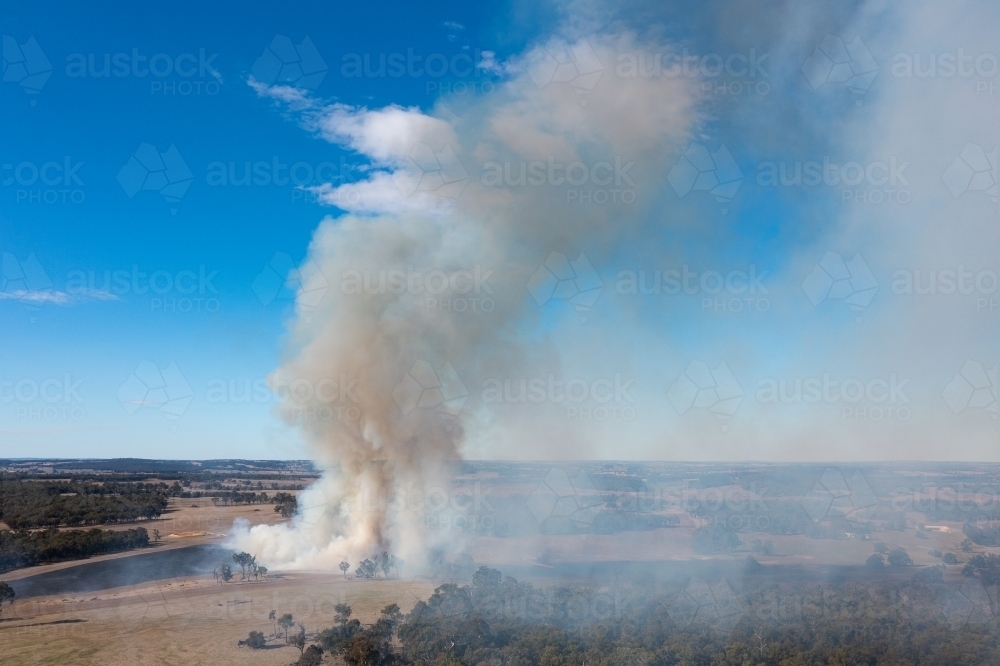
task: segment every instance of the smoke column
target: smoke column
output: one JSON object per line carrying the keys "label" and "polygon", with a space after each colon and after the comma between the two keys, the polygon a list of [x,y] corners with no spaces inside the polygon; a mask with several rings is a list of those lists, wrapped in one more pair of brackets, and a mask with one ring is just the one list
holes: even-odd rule
{"label": "smoke column", "polygon": [[[298,495],[299,512],[289,524],[237,529],[234,544],[277,568],[335,569],[342,559],[353,563],[387,549],[405,559],[409,573],[462,552],[456,534],[426,529],[426,504],[447,498],[453,466],[461,458],[468,422],[491,419],[470,395],[483,379],[535,364],[557,352],[527,339],[538,315],[527,286],[538,268],[557,253],[573,261],[583,251],[594,262],[613,252],[618,239],[632,235],[662,185],[671,160],[695,127],[699,84],[691,78],[645,78],[620,71],[620,54],[669,51],[663,44],[638,43],[630,34],[579,34],[548,42],[501,64],[488,55],[480,66],[498,82],[492,95],[443,97],[430,112],[394,106],[374,110],[321,102],[299,90],[249,82],[262,97],[273,99],[308,131],[362,155],[372,166],[361,182],[325,184],[312,190],[320,200],[347,213],[321,221],[297,277],[301,283],[287,360],[270,381],[289,393],[281,416],[301,429],[323,474],[319,482]],[[567,202],[565,182],[579,174],[566,166],[582,164],[589,180],[632,193],[632,200],[601,206]],[[477,311],[445,309],[439,303],[459,296],[488,304]],[[533,180],[521,179],[522,168],[541,163]]]}

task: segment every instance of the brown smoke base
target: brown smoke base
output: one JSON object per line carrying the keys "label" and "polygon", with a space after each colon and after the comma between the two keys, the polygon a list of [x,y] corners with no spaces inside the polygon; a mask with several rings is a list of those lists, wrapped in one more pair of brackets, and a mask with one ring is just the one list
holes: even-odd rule
{"label": "brown smoke base", "polygon": [[[620,76],[616,69],[619,53],[665,52],[663,44],[637,44],[632,36],[599,34],[565,43],[555,40],[497,68],[504,80],[493,96],[443,99],[429,115],[396,107],[375,111],[320,105],[295,91],[272,89],[262,93],[292,104],[307,128],[365,154],[378,167],[363,184],[317,188],[320,198],[358,212],[324,220],[316,231],[304,265],[289,358],[271,379],[277,385],[314,388],[336,385],[340,390],[303,390],[304,399],[288,401],[281,416],[300,427],[323,473],[321,481],[299,494],[299,513],[289,524],[237,529],[234,544],[274,567],[334,570],[342,559],[353,563],[387,549],[406,560],[409,574],[463,552],[458,534],[426,529],[427,498],[447,496],[455,462],[460,462],[466,421],[490,418],[465,400],[473,380],[525,366],[538,353],[521,339],[535,309],[525,288],[531,276],[553,251],[574,258],[584,249],[595,263],[631,235],[662,187],[670,163],[695,126],[699,82],[689,79]],[[490,162],[615,162],[615,158],[635,164],[628,173],[637,199],[628,206],[568,205],[563,188],[548,184],[538,187],[489,187],[480,182],[480,166]],[[427,307],[426,298],[409,287],[371,294],[350,286],[350,277],[394,269],[425,276],[432,271],[487,275],[490,311],[456,312]],[[457,200],[399,186],[413,180],[408,159],[428,146],[438,156],[452,149],[469,177]],[[599,76],[575,83],[536,68],[564,57],[564,53],[599,61]]]}

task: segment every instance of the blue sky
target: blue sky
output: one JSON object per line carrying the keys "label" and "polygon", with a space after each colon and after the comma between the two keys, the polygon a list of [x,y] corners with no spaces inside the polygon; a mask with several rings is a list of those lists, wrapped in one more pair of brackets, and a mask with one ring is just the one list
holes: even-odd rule
{"label": "blue sky", "polygon": [[[755,12],[752,3],[689,10],[636,2],[614,10],[597,3],[476,5],[471,3],[307,3],[238,12],[224,4],[127,5],[99,12],[44,3],[8,3],[3,14],[5,122],[0,123],[0,238],[7,298],[0,300],[0,456],[301,457],[311,452],[297,428],[286,426],[266,392],[245,393],[298,353],[288,331],[296,317],[293,294],[277,285],[304,259],[320,220],[329,215],[375,215],[388,211],[323,205],[316,193],[294,185],[344,187],[399,168],[364,131],[352,129],[365,113],[395,105],[447,124],[473,182],[485,168],[475,151],[496,138],[485,129],[507,118],[493,111],[529,76],[516,64],[556,44],[610,43],[598,82],[577,92],[597,110],[609,80],[632,52],[615,39],[632,34],[636,53],[690,55],[693,74],[665,79],[686,84],[669,92],[693,100],[657,153],[634,159],[640,205],[622,210],[571,200],[563,188],[533,209],[610,226],[628,217],[618,234],[560,231],[560,246],[526,235],[508,242],[590,257],[604,288],[581,332],[576,309],[555,304],[507,319],[528,359],[556,349],[539,367],[589,377],[625,374],[635,380],[637,418],[625,424],[602,423],[577,447],[539,449],[553,456],[647,457],[832,458],[839,438],[855,442],[848,457],[948,457],[939,442],[953,435],[969,443],[962,457],[995,457],[995,374],[985,404],[943,400],[964,365],[995,368],[996,294],[985,287],[961,301],[938,294],[915,301],[890,289],[894,271],[970,270],[995,275],[997,234],[988,195],[949,192],[942,175],[967,143],[992,151],[998,137],[987,125],[998,79],[988,73],[922,79],[893,72],[901,54],[987,53],[991,47],[981,20],[936,16],[931,6],[915,1],[903,24],[862,2],[826,11],[784,8]],[[797,381],[826,374],[867,383],[903,374],[928,421],[851,424],[838,403],[818,414],[796,405],[772,412],[754,393],[772,377]],[[630,295],[617,287],[621,275],[685,267],[702,274],[761,273],[768,293],[714,311],[700,294]],[[475,399],[483,382],[482,359],[453,361],[470,390],[467,454],[479,456],[535,456],[513,441],[552,413],[494,413]],[[704,421],[678,396],[692,362],[731,369],[744,393],[739,415],[707,409]],[[880,288],[857,312],[816,292],[807,280],[828,252],[835,272],[858,253]],[[767,185],[767,165],[792,171],[823,162],[876,167],[858,187]],[[607,146],[630,145],[605,124],[590,135],[554,116],[542,123],[554,137],[568,137],[586,165],[610,158]],[[709,192],[683,180],[705,155],[719,175],[728,156],[736,190]],[[291,45],[313,77],[281,79],[259,59]],[[413,63],[408,74],[352,76],[354,64],[384,57]],[[872,183],[893,160],[902,163],[907,202],[890,200],[899,183]],[[822,67],[848,50],[854,77],[847,85]],[[141,165],[169,163],[162,193]],[[552,438],[577,436],[558,407]],[[533,295],[521,279],[515,300],[531,305]],[[911,439],[930,425],[935,435],[912,448]],[[431,60],[447,67],[442,77],[421,69]],[[716,62],[733,64],[735,73],[712,74]],[[510,366],[500,378],[524,377],[525,368]],[[236,185],[248,164],[257,182]],[[818,436],[803,424],[833,422]],[[941,216],[962,220],[942,233]],[[817,441],[817,449],[802,455],[802,441]],[[756,56],[761,66],[740,69]]]}
{"label": "blue sky", "polygon": [[[141,359],[165,366],[175,361],[193,390],[200,393],[213,377],[239,383],[265,377],[278,362],[289,301],[264,304],[251,288],[254,279],[277,251],[300,262],[317,221],[327,212],[289,185],[210,186],[207,181],[210,163],[262,163],[299,167],[298,180],[322,163],[357,165],[351,154],[310,137],[258,99],[246,83],[256,60],[276,35],[286,35],[296,43],[309,36],[328,68],[316,93],[355,104],[429,106],[436,96],[435,78],[349,78],[341,75],[342,57],[352,54],[408,53],[453,55],[498,46],[495,25],[503,16],[482,15],[471,5],[457,3],[428,8],[402,2],[376,5],[316,3],[234,12],[227,6],[184,3],[142,8],[126,3],[102,12],[47,3],[13,3],[5,7],[2,30],[23,45],[33,35],[53,68],[38,95],[28,95],[15,83],[4,84],[3,164],[10,164],[0,196],[2,250],[22,261],[34,255],[57,290],[85,283],[101,290],[107,272],[150,274],[161,270],[161,293],[136,293],[131,285],[113,301],[79,297],[70,305],[28,310],[18,302],[2,302],[3,376],[31,396],[31,386],[53,378],[79,388],[64,401],[14,400],[2,404],[3,455],[202,457],[217,455],[297,456],[296,448],[273,448],[267,438],[268,404],[242,410],[200,409],[197,396],[183,416],[187,431],[178,435],[157,412],[128,417],[114,395]],[[130,199],[115,177],[143,142],[162,152],[175,145],[194,178],[179,202],[169,203],[156,192],[140,192]],[[158,53],[160,68],[190,53],[180,66],[193,76],[155,75],[96,78],[66,71],[82,56],[102,70],[105,55],[125,54],[130,67],[134,48],[144,60],[133,64],[140,74]],[[33,167],[69,159],[75,174],[51,186],[30,182]],[[167,287],[183,270],[205,275],[187,295]]]}

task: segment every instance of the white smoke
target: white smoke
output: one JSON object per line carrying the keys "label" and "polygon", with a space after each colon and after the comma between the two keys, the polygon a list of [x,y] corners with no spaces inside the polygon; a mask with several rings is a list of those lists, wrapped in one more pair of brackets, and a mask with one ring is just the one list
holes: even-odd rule
{"label": "white smoke", "polygon": [[[350,386],[350,392],[306,390],[283,411],[285,420],[302,428],[324,477],[298,496],[300,511],[290,524],[238,529],[234,544],[276,567],[330,569],[388,549],[406,560],[410,571],[461,551],[461,539],[426,527],[428,498],[449,496],[453,464],[460,460],[468,421],[490,417],[463,406],[461,377],[498,376],[550,352],[544,345],[528,350],[520,340],[523,321],[537,310],[526,287],[534,273],[553,252],[575,256],[585,250],[593,261],[613,253],[617,241],[632,234],[658,193],[669,164],[692,132],[697,118],[698,82],[690,78],[617,77],[616,54],[641,50],[665,52],[664,44],[639,44],[630,34],[594,34],[567,40],[554,39],[495,68],[505,72],[494,93],[485,97],[442,98],[430,113],[394,106],[374,110],[324,103],[296,89],[250,84],[298,115],[303,127],[370,160],[366,179],[357,183],[329,183],[313,190],[322,201],[349,212],[323,221],[313,236],[306,265],[318,268],[303,276],[288,361],[272,376],[272,384],[291,387]],[[601,162],[600,179],[625,180],[634,200],[605,206],[567,203],[565,166],[576,163],[588,168]],[[485,283],[471,287],[489,297],[490,309],[473,313],[429,307],[423,281],[433,273],[451,277],[450,292],[465,294],[478,276]],[[516,182],[521,163],[560,164],[563,171],[535,186]],[[486,177],[494,164],[514,174],[498,187]],[[401,282],[381,282],[393,270],[404,276]]]}

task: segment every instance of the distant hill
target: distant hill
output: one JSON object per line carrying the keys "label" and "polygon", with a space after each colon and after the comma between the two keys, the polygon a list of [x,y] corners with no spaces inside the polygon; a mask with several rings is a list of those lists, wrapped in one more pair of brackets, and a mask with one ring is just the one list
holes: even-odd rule
{"label": "distant hill", "polygon": [[11,472],[42,473],[71,473],[90,472],[162,474],[184,472],[217,472],[222,473],[264,471],[272,471],[294,473],[312,473],[317,471],[311,461],[259,460],[226,459],[197,461],[185,460],[168,460],[133,458],[114,458],[112,459],[0,459],[0,471]]}

